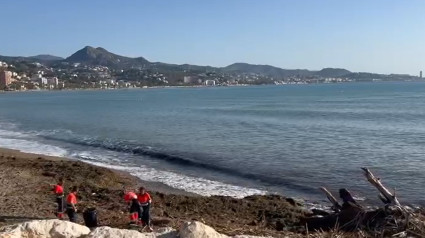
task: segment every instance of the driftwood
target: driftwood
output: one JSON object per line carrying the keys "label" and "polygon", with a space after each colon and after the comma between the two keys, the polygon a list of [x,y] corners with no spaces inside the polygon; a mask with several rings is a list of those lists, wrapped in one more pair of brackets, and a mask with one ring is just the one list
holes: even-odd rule
{"label": "driftwood", "polygon": [[333,195],[332,193],[328,191],[325,187],[321,187],[320,189],[325,193],[328,199],[332,204],[333,206],[332,205],[333,210],[338,211],[341,209],[341,205],[339,204],[337,200]]}
{"label": "driftwood", "polygon": [[365,210],[354,201],[354,205],[346,201],[345,205],[341,206],[337,199],[324,187],[320,188],[326,195],[333,206],[334,213],[323,217],[314,217],[306,218],[305,223],[307,229],[311,231],[332,230],[336,227],[340,230],[347,231],[359,231],[366,232],[372,236],[387,237],[391,236],[396,237],[425,237],[425,217],[424,213],[419,213],[402,206],[396,197],[395,192],[393,193],[382,184],[381,180],[374,175],[368,168],[362,168],[366,179],[380,192],[379,197],[384,203],[386,207],[375,210]]}
{"label": "driftwood", "polygon": [[[402,208],[402,207],[399,202],[395,195],[395,193],[391,193],[381,182],[380,179],[373,175],[373,173],[367,168],[362,168],[363,171],[365,176],[370,183],[380,192],[379,197],[386,205],[393,205]],[[325,193],[328,199],[332,204],[334,209],[335,208],[341,208],[341,207],[337,200],[325,187],[321,187],[320,189]]]}
{"label": "driftwood", "polygon": [[388,189],[383,186],[379,178],[375,177],[370,170],[366,168],[362,168],[362,169],[364,172],[364,174],[368,181],[376,188],[377,188],[380,193],[381,196],[380,197],[386,204],[387,205],[392,205],[401,206],[398,200],[395,195],[395,193],[392,194]]}

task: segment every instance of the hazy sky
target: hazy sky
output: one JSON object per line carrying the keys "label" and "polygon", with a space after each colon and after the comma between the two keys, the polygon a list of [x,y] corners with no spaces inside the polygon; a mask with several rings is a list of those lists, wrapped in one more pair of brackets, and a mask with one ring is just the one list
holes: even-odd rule
{"label": "hazy sky", "polygon": [[0,4],[0,55],[18,55],[27,56],[45,53],[66,57],[86,45],[103,47],[112,52],[128,56],[142,56],[151,61],[160,61],[170,63],[187,63],[203,65],[224,66],[236,62],[244,62],[258,64],[268,64],[284,68],[320,69],[324,67],[337,67],[346,68],[352,71],[365,71],[381,73],[407,73],[417,75],[421,69],[425,71],[425,0],[277,0],[139,0],[75,0],[69,1],[47,0],[2,0]]}

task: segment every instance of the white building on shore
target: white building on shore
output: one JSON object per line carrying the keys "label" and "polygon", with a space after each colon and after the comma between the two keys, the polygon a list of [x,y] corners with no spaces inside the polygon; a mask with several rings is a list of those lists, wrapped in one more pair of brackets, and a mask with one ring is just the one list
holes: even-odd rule
{"label": "white building on shore", "polygon": [[215,80],[206,80],[205,83],[206,86],[215,86],[216,84]]}
{"label": "white building on shore", "polygon": [[59,84],[59,81],[57,77],[53,77],[51,78],[47,78],[47,84],[48,84],[50,88],[57,88]]}

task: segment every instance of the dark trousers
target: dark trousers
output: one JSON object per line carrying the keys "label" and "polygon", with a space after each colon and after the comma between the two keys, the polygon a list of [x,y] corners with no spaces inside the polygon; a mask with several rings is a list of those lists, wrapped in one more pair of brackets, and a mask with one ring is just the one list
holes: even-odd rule
{"label": "dark trousers", "polygon": [[67,208],[67,214],[69,218],[70,221],[76,223],[77,221],[77,215],[76,211],[72,208]]}
{"label": "dark trousers", "polygon": [[56,197],[57,208],[57,212],[59,213],[63,213],[64,211],[64,197]]}
{"label": "dark trousers", "polygon": [[63,196],[61,197],[56,197],[57,209],[56,215],[58,219],[63,219],[63,218],[65,211],[64,197]]}
{"label": "dark trousers", "polygon": [[142,206],[141,216],[140,214],[139,217],[140,219],[141,217],[141,221],[142,221],[144,225],[150,226],[150,204],[149,204],[145,206]]}

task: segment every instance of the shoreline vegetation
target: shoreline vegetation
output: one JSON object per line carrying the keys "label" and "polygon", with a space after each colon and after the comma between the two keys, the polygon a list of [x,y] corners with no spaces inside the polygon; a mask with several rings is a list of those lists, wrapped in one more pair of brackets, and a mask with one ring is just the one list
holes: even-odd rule
{"label": "shoreline vegetation", "polygon": [[[380,233],[387,235],[399,234],[406,236],[420,237],[425,235],[425,214],[424,210],[414,211],[400,205],[394,195],[389,192],[384,197],[388,202],[385,207],[374,211],[361,212],[352,210],[329,213],[322,211],[308,210],[300,201],[276,195],[258,195],[246,197],[242,199],[220,196],[205,197],[169,187],[160,183],[143,181],[126,173],[92,165],[76,160],[21,152],[14,150],[0,148],[0,226],[36,219],[55,219],[55,205],[54,196],[51,192],[49,184],[55,183],[57,177],[63,177],[65,181],[65,192],[68,193],[71,186],[80,186],[78,222],[83,225],[82,211],[94,206],[98,213],[99,225],[117,228],[129,228],[128,212],[123,197],[123,189],[135,189],[140,186],[145,186],[151,194],[153,200],[152,215],[154,227],[169,226],[177,228],[185,222],[194,220],[202,222],[227,235],[253,235],[279,237],[304,237],[308,234],[312,237],[360,237],[374,236]],[[380,180],[373,181],[374,175],[365,170],[365,175],[372,185],[381,186]],[[336,208],[336,203],[326,194]],[[350,219],[349,223],[343,219]],[[356,219],[353,224],[353,215]]]}

